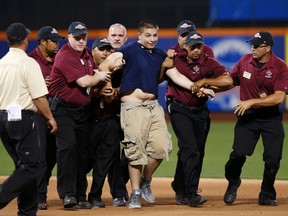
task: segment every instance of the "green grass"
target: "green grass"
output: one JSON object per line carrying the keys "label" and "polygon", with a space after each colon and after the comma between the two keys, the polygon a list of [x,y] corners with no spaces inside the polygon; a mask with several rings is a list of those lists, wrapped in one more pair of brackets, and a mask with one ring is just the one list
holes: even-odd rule
{"label": "green grass", "polygon": [[[201,176],[209,178],[224,178],[224,167],[229,157],[229,155],[232,150],[232,146],[234,133],[234,129],[235,121],[227,121],[223,122],[215,121],[211,123],[210,132],[206,143],[206,147],[203,167]],[[251,157],[247,157],[247,159],[242,170],[241,178],[261,179],[263,174],[264,167],[264,163],[262,159],[263,147],[262,140],[260,139],[255,149],[254,153]],[[160,167],[156,170],[155,175],[156,176],[170,177],[174,175],[176,164],[176,157],[178,149],[177,144],[177,139],[176,139],[170,124],[169,125],[169,130],[171,133],[173,140],[173,151],[169,161],[163,161]],[[277,179],[287,179],[288,175],[287,165],[288,161],[287,146],[285,145],[285,141],[287,144],[287,137],[284,141],[284,146],[282,158],[280,168],[277,175]],[[288,127],[288,121],[283,121],[284,129],[287,135]]]}
{"label": "green grass", "polygon": [[[202,177],[213,178],[224,178],[224,167],[229,157],[229,155],[232,149],[232,145],[234,132],[233,133],[235,121],[228,121],[224,122],[214,121],[211,123],[211,127],[206,144],[206,148],[204,162],[202,172]],[[244,165],[241,177],[246,178],[261,179],[262,177],[264,167],[264,163],[262,159],[263,147],[261,139],[257,145],[253,155],[247,158],[245,165]],[[168,122],[168,128],[171,133],[173,141],[173,150],[170,156],[169,161],[164,161],[161,165],[156,171],[154,176],[169,177],[174,176],[175,167],[177,158],[176,157],[178,149],[177,145],[177,141],[174,134],[170,124]],[[1,142],[0,145],[0,175],[8,175],[12,173],[14,169],[13,163],[11,159],[7,154]],[[284,141],[283,157],[281,161],[281,165],[276,179],[287,179],[288,174],[288,170],[286,164],[288,164],[288,160],[287,147]],[[285,130],[286,134],[288,130],[288,121],[283,121]],[[285,140],[287,144],[287,137]],[[54,172],[55,175],[55,169]]]}

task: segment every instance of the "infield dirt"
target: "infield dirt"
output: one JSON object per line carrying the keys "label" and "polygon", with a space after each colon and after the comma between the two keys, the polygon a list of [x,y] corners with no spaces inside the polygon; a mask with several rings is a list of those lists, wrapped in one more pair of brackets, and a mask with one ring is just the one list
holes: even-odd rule
{"label": "infield dirt", "polygon": [[[149,204],[143,200],[142,201],[143,206],[141,210],[132,210],[125,207],[113,207],[111,195],[110,195],[108,183],[106,181],[103,190],[103,195],[102,197],[107,207],[102,209],[78,210],[69,211],[63,209],[62,203],[59,199],[56,188],[56,177],[51,178],[48,193],[48,210],[42,211],[38,211],[37,215],[40,216],[123,216],[136,216],[146,215],[153,216],[191,216],[195,215],[204,216],[226,216],[230,215],[241,216],[288,216],[288,182],[280,180],[276,181],[275,185],[277,193],[278,206],[274,207],[260,206],[257,204],[258,200],[258,195],[261,184],[261,180],[242,179],[242,183],[237,194],[237,199],[233,205],[228,206],[223,201],[223,195],[227,187],[227,183],[225,179],[201,179],[200,181],[201,195],[206,197],[208,200],[202,207],[194,208],[186,206],[180,206],[175,204],[174,193],[170,185],[172,178],[166,178],[154,177],[152,183],[152,190],[156,198],[156,204]],[[8,206],[0,211],[0,216],[13,216],[17,215],[17,204],[15,199]],[[3,182],[6,177],[0,177],[0,182]],[[89,187],[91,182],[91,177],[88,177]],[[131,191],[129,183],[128,186],[128,190]]]}

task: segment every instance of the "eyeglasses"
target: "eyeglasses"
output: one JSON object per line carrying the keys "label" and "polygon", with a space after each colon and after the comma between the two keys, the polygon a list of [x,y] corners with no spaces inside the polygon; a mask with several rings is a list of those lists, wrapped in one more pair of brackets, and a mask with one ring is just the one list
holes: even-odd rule
{"label": "eyeglasses", "polygon": [[74,36],[74,38],[76,41],[80,41],[81,39],[85,41],[87,40],[87,35],[81,35],[79,36]]}
{"label": "eyeglasses", "polygon": [[267,47],[267,45],[251,45],[253,49],[259,49],[257,48]]}
{"label": "eyeglasses", "polygon": [[183,38],[187,36],[189,33],[184,33],[180,35],[179,36]]}

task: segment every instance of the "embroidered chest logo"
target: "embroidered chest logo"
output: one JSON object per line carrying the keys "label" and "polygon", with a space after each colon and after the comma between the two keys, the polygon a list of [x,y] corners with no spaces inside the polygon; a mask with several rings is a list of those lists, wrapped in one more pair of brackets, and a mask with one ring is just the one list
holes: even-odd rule
{"label": "embroidered chest logo", "polygon": [[197,65],[193,67],[193,69],[192,73],[195,74],[200,74],[200,69]]}
{"label": "embroidered chest logo", "polygon": [[272,73],[269,69],[267,72],[266,70],[265,78],[270,78],[271,80],[272,76]]}

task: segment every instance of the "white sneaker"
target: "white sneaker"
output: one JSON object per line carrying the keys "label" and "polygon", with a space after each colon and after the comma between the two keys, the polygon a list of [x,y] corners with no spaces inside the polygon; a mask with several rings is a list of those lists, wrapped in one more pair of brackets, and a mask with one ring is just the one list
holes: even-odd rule
{"label": "white sneaker", "polygon": [[155,203],[155,198],[153,194],[152,195],[151,186],[150,188],[151,181],[145,180],[142,178],[141,177],[140,187],[142,191],[142,196],[147,202],[151,203]]}
{"label": "white sneaker", "polygon": [[133,190],[130,197],[130,201],[128,207],[130,209],[138,209],[142,207],[141,200],[141,194],[142,196],[141,190],[135,190],[134,192]]}

